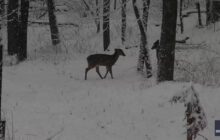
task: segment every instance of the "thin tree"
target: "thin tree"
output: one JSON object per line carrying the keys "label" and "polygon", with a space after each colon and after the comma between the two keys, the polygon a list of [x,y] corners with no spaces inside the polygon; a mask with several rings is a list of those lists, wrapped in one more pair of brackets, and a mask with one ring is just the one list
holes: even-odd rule
{"label": "thin tree", "polygon": [[127,1],[128,0],[122,0],[121,11],[122,20],[121,33],[122,33],[121,36],[122,44],[124,44],[126,36],[126,7],[127,3],[126,5]]}
{"label": "thin tree", "polygon": [[95,17],[95,22],[97,29],[97,33],[101,32],[100,31],[100,23],[99,12],[100,14],[99,9],[99,0],[96,0],[95,3],[96,6],[96,10],[95,14],[94,12],[90,7],[88,3],[84,0],[82,0],[85,6],[87,11],[91,11],[90,12],[93,17]]}
{"label": "thin tree", "polygon": [[[146,67],[146,73],[148,78],[152,76],[152,68],[150,64],[150,60],[148,50],[146,47],[147,41],[147,39],[145,31],[145,26],[144,28],[143,23],[141,19],[140,20],[140,16],[136,3],[137,5],[136,0],[132,0],[134,12],[137,20],[138,25],[140,30],[141,36],[140,51],[138,61],[137,71],[142,72],[143,72],[144,67],[144,63]],[[146,17],[144,18],[149,17],[145,15],[147,13],[145,13],[142,14]],[[144,6],[146,4],[145,2]]]}
{"label": "thin tree", "polygon": [[11,55],[17,54],[18,50],[18,28],[19,24],[18,19],[18,0],[9,0],[8,3],[7,16],[8,14],[7,19],[7,24],[8,40],[8,54]]}
{"label": "thin tree", "polygon": [[104,51],[109,47],[110,41],[110,25],[109,21],[110,22],[109,18],[110,14],[110,0],[103,0],[103,41]]}
{"label": "thin tree", "polygon": [[182,10],[183,4],[183,0],[180,0],[179,14],[180,21],[180,25],[181,33],[183,33],[184,29],[183,21]]}
{"label": "thin tree", "polygon": [[201,13],[200,7],[200,3],[198,2],[196,2],[196,6],[198,11],[198,22],[199,26],[202,26]]}
{"label": "thin tree", "polygon": [[210,24],[212,19],[211,20],[212,15],[212,11],[211,8],[212,10],[211,5],[211,0],[206,0],[206,25],[209,25]]}
{"label": "thin tree", "polygon": [[[114,0],[114,10],[116,10],[117,6],[117,0]],[[122,1],[122,3],[123,3],[123,2]]]}
{"label": "thin tree", "polygon": [[176,33],[177,13],[177,0],[163,0],[163,6],[162,23],[161,36],[160,43],[160,47],[158,53],[158,76],[157,78],[158,82],[167,81],[173,80],[174,76],[174,69],[175,49],[175,43]]}
{"label": "thin tree", "polygon": [[100,14],[99,0],[94,1],[96,2],[96,18],[95,22],[97,27],[97,33],[101,32],[100,31],[100,21],[99,14],[100,16],[99,12]]}
{"label": "thin tree", "polygon": [[19,61],[22,61],[26,59],[27,57],[27,33],[28,23],[29,7],[29,0],[21,0],[20,6],[21,4],[20,13],[20,17],[19,22],[20,20],[19,29],[19,48],[18,57]]}
{"label": "thin tree", "polygon": [[[2,19],[4,11],[4,10],[2,7],[0,10],[0,121],[2,121],[1,115],[2,109],[2,104],[1,106],[2,100],[2,65],[3,67],[2,63],[3,65],[3,60],[2,55],[3,57],[2,53],[3,55],[3,50],[2,37],[2,33],[1,35],[2,29],[2,24],[1,24],[3,19]],[[3,4],[2,2],[1,4]]]}
{"label": "thin tree", "polygon": [[48,16],[49,14],[49,19],[51,34],[52,44],[55,45],[59,44],[60,43],[59,32],[57,24],[57,22],[55,14],[55,5],[54,0],[47,0],[48,14],[49,12]]}

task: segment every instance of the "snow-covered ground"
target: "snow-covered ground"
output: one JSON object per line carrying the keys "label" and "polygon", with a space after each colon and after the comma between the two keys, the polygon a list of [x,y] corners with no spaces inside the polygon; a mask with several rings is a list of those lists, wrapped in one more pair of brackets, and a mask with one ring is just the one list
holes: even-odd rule
{"label": "snow-covered ground", "polygon": [[[30,27],[28,43],[29,45],[29,57],[27,61],[11,66],[4,66],[3,71],[3,116],[7,122],[7,129],[6,136],[8,140],[116,140],[186,140],[184,115],[185,109],[183,104],[179,104],[171,105],[169,101],[175,93],[182,91],[187,82],[168,82],[157,85],[155,81],[156,69],[156,65],[155,52],[151,52],[151,57],[154,70],[154,78],[147,79],[136,73],[136,65],[138,48],[124,50],[127,56],[121,57],[113,68],[114,79],[109,78],[102,80],[99,78],[94,69],[88,72],[88,80],[84,81],[84,73],[87,66],[86,57],[90,54],[96,52],[101,52],[102,48],[101,35],[95,35],[94,22],[93,25],[87,24],[82,24],[78,30],[73,27],[66,28],[60,27],[61,37],[63,40],[64,52],[60,54],[54,53],[50,47],[49,33],[48,28]],[[208,79],[195,79],[201,84],[203,81],[212,82],[216,87],[207,87],[195,83],[195,88],[199,93],[201,102],[207,116],[208,126],[201,134],[211,140],[218,140],[219,138],[214,136],[214,121],[220,118],[220,90],[218,82],[208,81],[209,73],[202,73]],[[196,28],[196,15],[193,15],[185,20],[185,35],[177,35],[177,39],[183,36],[190,36],[189,43],[199,43],[204,42],[216,53],[220,50],[218,46],[220,41],[219,36],[218,25],[216,25],[216,32],[213,31],[213,26],[201,29]],[[214,65],[212,75],[218,77],[218,66],[208,61],[215,56],[212,51],[207,53],[199,49],[194,49],[190,50],[181,50],[176,53],[176,59],[187,61],[201,69],[206,69]],[[114,19],[111,24],[111,38],[113,38],[109,54],[114,52],[112,48],[123,47],[120,43],[120,31],[120,20]],[[128,36],[129,40],[127,44],[132,45],[139,42],[139,32],[134,17],[130,16],[128,24]],[[148,32],[150,46],[155,40],[159,39],[160,27],[154,27],[159,21],[151,19]],[[194,74],[199,73],[198,69],[190,71]],[[206,62],[204,67],[199,64]],[[185,80],[195,80],[185,77]],[[198,140],[204,139],[198,136]],[[100,69],[104,73],[105,69]]]}

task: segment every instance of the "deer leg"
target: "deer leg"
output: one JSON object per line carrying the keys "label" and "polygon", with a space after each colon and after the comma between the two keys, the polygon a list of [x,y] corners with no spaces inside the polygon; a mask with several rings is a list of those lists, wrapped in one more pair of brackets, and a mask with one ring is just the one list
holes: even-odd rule
{"label": "deer leg", "polygon": [[89,70],[89,68],[86,68],[85,71],[85,80],[87,80],[87,73]]}
{"label": "deer leg", "polygon": [[112,79],[113,79],[112,67],[109,67],[109,71]]}
{"label": "deer leg", "polygon": [[87,75],[88,71],[94,67],[93,65],[93,67],[89,66],[85,69],[85,80],[87,80]]}
{"label": "deer leg", "polygon": [[101,79],[103,79],[102,75],[101,75],[99,70],[99,66],[96,66],[96,71],[98,75],[99,75]]}
{"label": "deer leg", "polygon": [[109,71],[108,67],[106,65],[106,73],[104,77],[105,79]]}

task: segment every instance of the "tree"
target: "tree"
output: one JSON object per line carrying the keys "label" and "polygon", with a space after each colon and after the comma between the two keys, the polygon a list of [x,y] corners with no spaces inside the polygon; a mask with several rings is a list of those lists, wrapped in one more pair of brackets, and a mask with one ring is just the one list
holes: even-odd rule
{"label": "tree", "polygon": [[167,81],[173,80],[174,69],[175,49],[176,28],[177,18],[177,0],[163,0],[163,6],[162,23],[161,36],[160,43],[160,47],[158,53],[158,76],[157,78],[158,82]]}
{"label": "tree", "polygon": [[[0,22],[1,20],[0,25],[0,122],[2,119],[1,120],[1,115],[2,109],[1,111],[2,107],[1,105],[2,101],[2,71],[3,61],[2,57],[3,51],[2,36],[1,37],[2,33],[1,35],[2,28],[2,25],[1,24],[3,19],[2,18],[4,11],[2,7],[0,10]],[[1,4],[3,4],[2,2]]]}
{"label": "tree", "polygon": [[126,6],[127,0],[122,0],[121,11],[122,21],[121,34],[122,32],[121,36],[122,44],[124,44],[126,35]]}
{"label": "tree", "polygon": [[99,0],[96,0],[96,18],[95,22],[97,27],[97,33],[101,32],[100,31],[100,20],[99,15],[100,11],[99,4]]}
{"label": "tree", "polygon": [[[145,63],[146,69],[146,73],[148,78],[152,76],[152,68],[150,64],[150,60],[148,52],[148,49],[146,47],[147,43],[147,39],[146,35],[145,30],[146,27],[144,27],[143,24],[142,20],[140,19],[140,15],[136,4],[136,0],[132,0],[134,12],[137,20],[138,25],[140,30],[141,36],[140,51],[138,61],[137,71],[142,72],[143,72],[144,65]],[[146,19],[148,16],[148,12],[144,11],[143,15]],[[144,2],[144,6],[143,11],[146,8],[147,4],[145,2],[147,1],[142,1]],[[146,24],[144,25],[146,26],[147,22],[145,21]],[[148,8],[149,10],[149,7]]]}
{"label": "tree", "polygon": [[[116,10],[117,6],[117,0],[114,0],[114,10]],[[122,1],[122,3],[123,3],[123,2]]]}
{"label": "tree", "polygon": [[198,2],[196,2],[196,6],[198,11],[198,22],[199,26],[202,26],[201,13],[200,7],[200,3]]}
{"label": "tree", "polygon": [[179,14],[180,21],[180,25],[181,33],[183,33],[184,29],[183,21],[182,10],[183,4],[183,0],[180,0]]}
{"label": "tree", "polygon": [[20,16],[19,23],[20,21],[19,28],[19,46],[18,57],[19,61],[22,61],[26,59],[27,57],[27,32],[28,22],[29,6],[29,0],[21,0]]}
{"label": "tree", "polygon": [[0,13],[1,11],[0,15],[3,15],[4,13],[5,7],[4,9],[5,4],[4,0],[0,0]]}
{"label": "tree", "polygon": [[18,19],[18,0],[9,0],[8,2],[7,19],[8,17],[7,23],[8,27],[7,25],[8,35],[8,54],[11,55],[17,54],[18,50],[18,28],[19,24]]}
{"label": "tree", "polygon": [[57,22],[55,14],[55,5],[54,0],[47,0],[48,14],[49,12],[48,16],[49,14],[49,19],[51,34],[52,44],[55,45],[59,44],[60,43],[59,32],[57,25]]}
{"label": "tree", "polygon": [[103,41],[104,51],[107,49],[110,43],[110,27],[109,23],[110,9],[110,0],[103,0]]}
{"label": "tree", "polygon": [[206,25],[209,25],[210,24],[212,19],[211,20],[212,15],[211,10],[211,0],[206,0]]}

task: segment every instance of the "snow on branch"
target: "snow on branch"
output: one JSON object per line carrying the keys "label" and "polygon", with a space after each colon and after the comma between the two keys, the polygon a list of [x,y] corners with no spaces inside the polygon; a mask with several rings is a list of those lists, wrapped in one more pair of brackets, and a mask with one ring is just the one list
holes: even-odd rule
{"label": "snow on branch", "polygon": [[205,113],[203,108],[200,103],[199,96],[198,92],[195,89],[192,83],[188,86],[185,86],[180,92],[175,94],[170,101],[172,103],[183,103],[186,108],[185,115],[186,120],[187,118],[187,125],[186,123],[187,131],[187,135],[189,135],[195,139],[198,134],[199,136],[199,132],[203,130],[207,125],[207,121]]}

